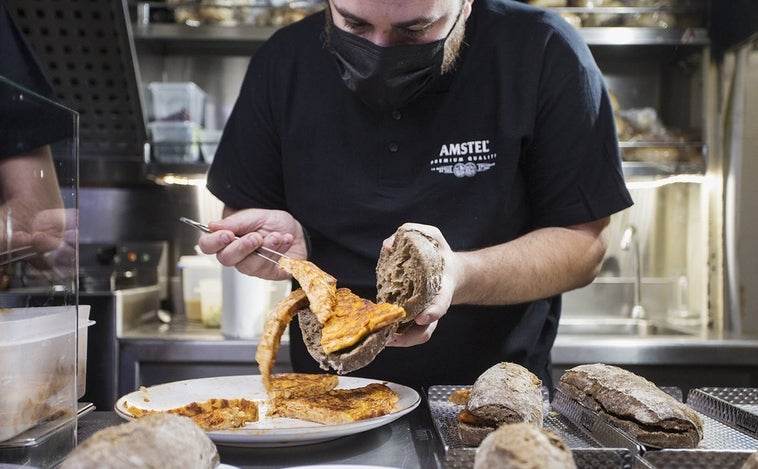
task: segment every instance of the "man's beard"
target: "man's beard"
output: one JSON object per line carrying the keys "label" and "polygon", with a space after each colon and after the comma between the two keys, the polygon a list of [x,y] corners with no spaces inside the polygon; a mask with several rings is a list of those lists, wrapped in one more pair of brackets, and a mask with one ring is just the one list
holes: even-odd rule
{"label": "man's beard", "polygon": [[441,65],[441,69],[442,75],[453,70],[459,59],[462,47],[464,43],[466,22],[465,15],[461,14],[449,35],[444,47],[443,61]]}
{"label": "man's beard", "polygon": [[[462,47],[464,43],[466,22],[465,17],[462,13],[458,18],[446,41],[444,46],[443,59],[441,66],[442,75],[453,70],[459,59]],[[328,45],[330,38],[330,31],[332,23],[332,15],[328,4],[325,10],[325,16],[324,43]]]}

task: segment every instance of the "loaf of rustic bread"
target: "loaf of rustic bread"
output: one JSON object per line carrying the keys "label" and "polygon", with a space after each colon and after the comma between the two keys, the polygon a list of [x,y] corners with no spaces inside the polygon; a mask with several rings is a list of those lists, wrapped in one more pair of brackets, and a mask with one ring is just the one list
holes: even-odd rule
{"label": "loaf of rustic bread", "polygon": [[399,325],[400,333],[407,326],[412,324],[417,315],[427,308],[440,289],[444,263],[436,241],[421,231],[401,227],[396,230],[392,250],[382,250],[376,266],[377,290],[377,302],[385,302],[401,306],[406,310],[406,315]]}
{"label": "loaf of rustic bread", "polygon": [[538,427],[542,427],[544,412],[543,407],[542,384],[539,378],[523,366],[508,362],[501,362],[491,367],[479,376],[472,386],[470,395],[465,407],[458,415],[458,427],[461,440],[465,445],[478,446],[484,438],[502,424],[509,423],[525,422]]}
{"label": "loaf of rustic bread", "polygon": [[757,451],[753,453],[748,457],[740,468],[741,469],[758,469],[758,451]]}
{"label": "loaf of rustic bread", "polygon": [[211,469],[218,465],[220,459],[215,445],[196,423],[187,417],[165,413],[156,413],[125,423],[100,430],[77,446],[67,457],[59,469]]}
{"label": "loaf of rustic bread", "polygon": [[566,371],[560,379],[559,387],[562,392],[601,415],[605,416],[611,423],[629,434],[640,443],[659,448],[696,448],[703,437],[703,424],[698,414],[689,407],[668,394],[648,380],[625,369],[600,363],[577,366]]}
{"label": "loaf of rustic bread", "polygon": [[497,429],[486,436],[476,451],[474,469],[533,469],[538,468],[561,469],[575,469],[576,467],[572,454],[564,440],[556,433],[548,429],[541,428],[529,423],[523,423],[503,424]]}

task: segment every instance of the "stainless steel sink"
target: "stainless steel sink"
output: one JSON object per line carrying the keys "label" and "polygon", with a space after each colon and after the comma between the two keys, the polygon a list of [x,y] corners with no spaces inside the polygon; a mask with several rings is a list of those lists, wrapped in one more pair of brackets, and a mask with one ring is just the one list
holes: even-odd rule
{"label": "stainless steel sink", "polygon": [[687,331],[682,330],[652,321],[648,319],[639,319],[619,317],[564,317],[559,321],[558,335],[565,335],[623,336],[676,336],[689,335]]}

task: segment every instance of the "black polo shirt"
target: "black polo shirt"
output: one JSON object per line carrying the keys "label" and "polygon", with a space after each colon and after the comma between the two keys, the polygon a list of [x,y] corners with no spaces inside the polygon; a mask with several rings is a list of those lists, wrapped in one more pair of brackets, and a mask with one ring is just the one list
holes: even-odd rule
{"label": "black polo shirt", "polygon": [[16,26],[4,4],[0,3],[0,77],[8,81],[0,81],[0,158],[16,155],[38,147],[64,139],[73,137],[74,131],[70,113],[47,100],[54,100],[53,91],[41,64],[20,30]]}
{"label": "black polo shirt", "polygon": [[[632,205],[623,180],[611,108],[602,77],[586,45],[569,24],[557,15],[507,0],[476,0],[467,23],[465,42],[458,68],[403,108],[384,113],[373,112],[345,87],[323,39],[324,17],[322,12],[279,31],[253,56],[238,99],[226,127],[208,177],[208,188],[228,206],[238,209],[256,207],[288,210],[304,225],[312,240],[311,260],[338,279],[337,283],[371,299],[375,294],[375,266],[382,241],[405,221],[437,225],[454,250],[469,250],[506,242],[539,227],[572,225],[599,219]],[[549,354],[556,334],[560,308],[560,296],[518,306],[488,307],[455,306],[441,320],[430,342],[416,347],[385,349],[371,365],[354,373],[420,387],[434,384],[469,383],[496,361],[506,360],[524,364],[550,385]],[[292,361],[298,371],[316,371],[316,363],[306,354],[297,327],[291,327]]]}

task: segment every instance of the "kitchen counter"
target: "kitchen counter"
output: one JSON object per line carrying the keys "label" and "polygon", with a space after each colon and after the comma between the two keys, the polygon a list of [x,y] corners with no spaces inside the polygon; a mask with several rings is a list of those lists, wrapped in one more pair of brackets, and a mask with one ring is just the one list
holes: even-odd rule
{"label": "kitchen counter", "polygon": [[[241,469],[252,468],[261,469],[289,467],[316,464],[344,464],[384,466],[396,468],[419,469],[441,468],[444,455],[444,450],[431,421],[428,404],[423,399],[418,408],[390,424],[361,433],[325,442],[301,446],[261,448],[250,448],[218,446],[221,462]],[[125,422],[115,412],[95,411],[79,419],[78,430],[78,442],[80,443],[100,429]]]}
{"label": "kitchen counter", "polygon": [[[643,337],[558,335],[552,354],[555,380],[566,369],[582,363],[602,362],[622,366],[665,386],[680,386],[686,394],[689,388],[707,386],[758,387],[758,337],[706,338],[691,336],[653,336]],[[119,389],[121,394],[132,391],[140,385],[217,375],[240,374],[259,374],[253,358],[257,342],[253,340],[240,340],[226,339],[218,329],[204,328],[200,325],[177,322],[172,324],[145,324],[125,332],[119,339]],[[290,371],[288,347],[285,339],[278,354],[275,372]]]}

